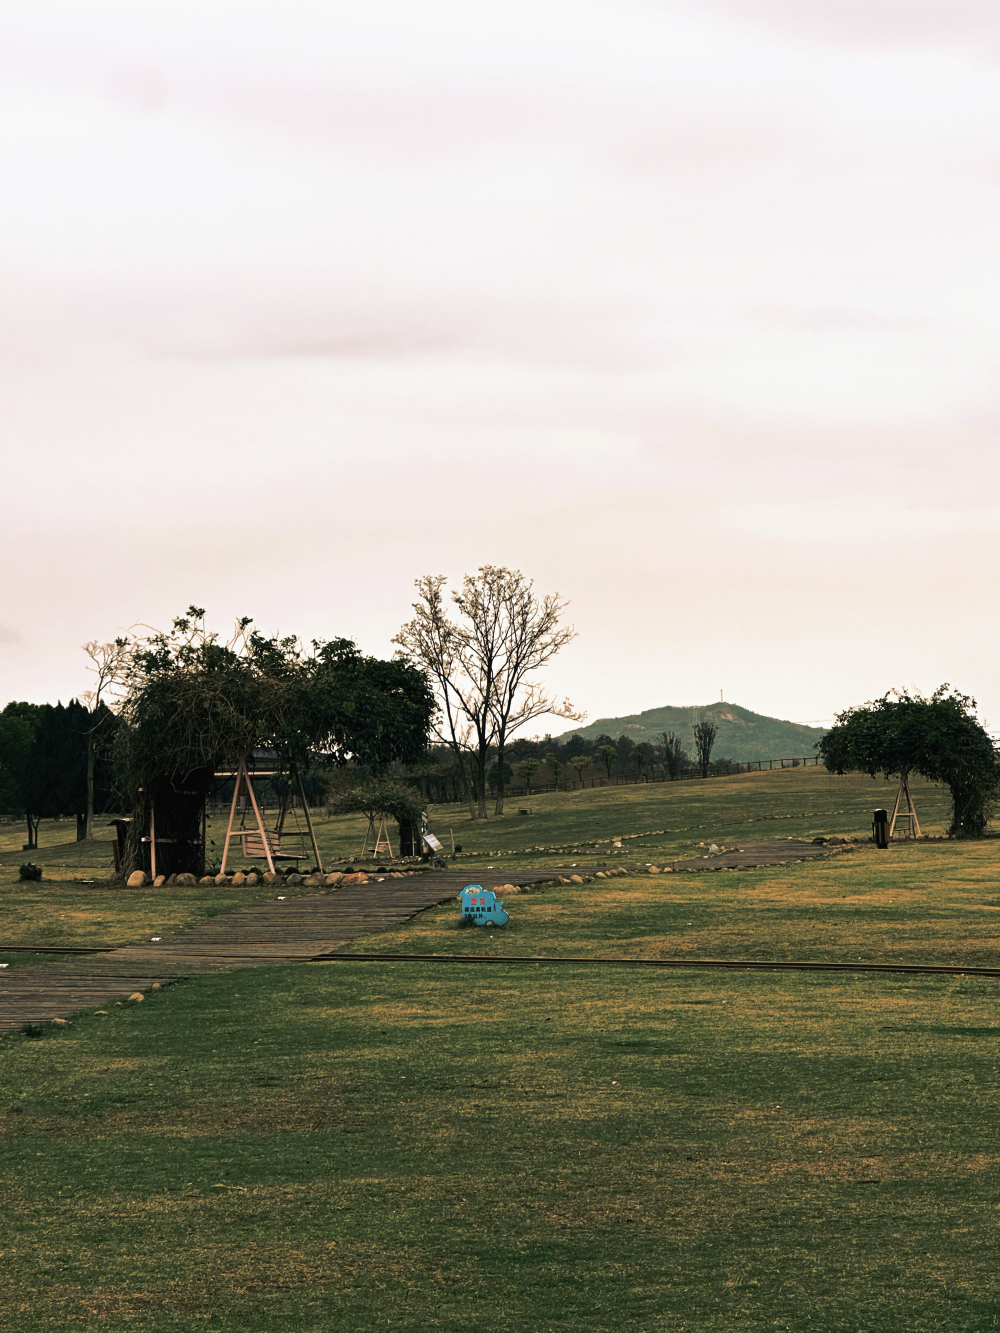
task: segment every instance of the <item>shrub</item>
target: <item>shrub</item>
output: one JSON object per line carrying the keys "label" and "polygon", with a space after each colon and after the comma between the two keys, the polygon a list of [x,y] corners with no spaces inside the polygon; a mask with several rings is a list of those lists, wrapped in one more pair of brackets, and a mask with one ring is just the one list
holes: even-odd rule
{"label": "shrub", "polygon": [[19,880],[24,881],[41,881],[43,872],[41,867],[32,863],[26,863],[19,866]]}

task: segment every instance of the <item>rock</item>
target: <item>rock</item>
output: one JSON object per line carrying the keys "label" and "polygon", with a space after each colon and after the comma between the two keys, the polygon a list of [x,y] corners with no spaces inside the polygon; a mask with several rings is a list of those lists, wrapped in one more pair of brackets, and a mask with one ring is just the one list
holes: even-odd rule
{"label": "rock", "polygon": [[558,877],[556,882],[562,885],[570,884],[571,880],[569,878],[560,876]]}
{"label": "rock", "polygon": [[177,880],[176,874],[171,874],[171,876],[167,879],[166,884],[167,887],[170,887],[176,884]]}
{"label": "rock", "polygon": [[144,1000],[144,996],[142,992],[136,991],[129,995],[128,1000],[136,1002],[141,1002]]}
{"label": "rock", "polygon": [[154,990],[158,990],[162,989],[161,983],[157,982],[153,982],[151,989]]}
{"label": "rock", "polygon": [[362,871],[353,873],[345,876],[343,880],[343,885],[353,885],[368,883],[368,877],[366,873]]}
{"label": "rock", "polygon": [[242,872],[237,872],[232,876],[231,883],[232,887],[243,887],[246,883],[246,875]]}
{"label": "rock", "polygon": [[51,1020],[53,1024],[58,1026],[65,1027],[69,1027],[69,1021],[65,1019],[61,1018],[55,1018]]}
{"label": "rock", "polygon": [[606,872],[599,871],[595,873],[595,878],[599,878],[603,879],[608,877],[605,873]]}
{"label": "rock", "polygon": [[718,854],[720,850],[719,846],[713,842],[709,848],[709,854]]}
{"label": "rock", "polygon": [[214,883],[218,886],[226,886],[230,884],[231,880],[229,876],[220,872],[219,874],[215,876]]}
{"label": "rock", "polygon": [[162,887],[166,882],[166,877],[162,875],[158,875],[153,881],[153,887]]}
{"label": "rock", "polygon": [[301,885],[303,882],[303,877],[297,873],[293,873],[288,875],[285,881],[286,885],[290,886],[295,885]]}
{"label": "rock", "polygon": [[129,876],[127,882],[127,887],[132,888],[140,888],[145,886],[148,882],[146,874],[141,870],[135,870]]}
{"label": "rock", "polygon": [[276,872],[270,871],[264,873],[263,878],[263,884],[271,886],[278,885],[283,882],[281,878]]}
{"label": "rock", "polygon": [[647,869],[650,874],[657,874],[661,873],[660,868],[654,865],[650,865]]}
{"label": "rock", "polygon": [[210,875],[206,875],[197,880],[199,886],[214,886],[215,882],[215,877]]}
{"label": "rock", "polygon": [[304,884],[310,887],[325,887],[326,883],[326,877],[318,873],[313,873],[304,879]]}
{"label": "rock", "polygon": [[177,875],[175,881],[176,885],[181,886],[189,887],[198,885],[195,876],[191,873],[185,872]]}
{"label": "rock", "polygon": [[260,882],[260,878],[256,872],[250,872],[246,877],[246,887],[256,887]]}
{"label": "rock", "polygon": [[345,877],[343,872],[334,872],[326,875],[326,885],[330,888],[336,888],[342,883]]}
{"label": "rock", "polygon": [[568,882],[576,884],[583,884],[584,881],[582,876],[576,874],[569,876]]}

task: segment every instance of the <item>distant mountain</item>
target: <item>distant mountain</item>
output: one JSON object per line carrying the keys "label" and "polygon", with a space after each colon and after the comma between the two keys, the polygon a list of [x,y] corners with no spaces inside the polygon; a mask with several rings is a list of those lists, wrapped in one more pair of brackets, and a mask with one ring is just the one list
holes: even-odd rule
{"label": "distant mountain", "polygon": [[559,739],[564,741],[576,734],[591,739],[605,733],[615,738],[624,733],[637,741],[662,744],[662,732],[672,731],[681,739],[689,754],[694,755],[693,728],[699,721],[709,720],[717,726],[718,732],[713,749],[713,759],[751,760],[801,757],[815,755],[815,744],[827,731],[823,729],[756,714],[735,704],[719,702],[700,707],[661,707],[621,718],[601,718],[586,726],[563,734]]}

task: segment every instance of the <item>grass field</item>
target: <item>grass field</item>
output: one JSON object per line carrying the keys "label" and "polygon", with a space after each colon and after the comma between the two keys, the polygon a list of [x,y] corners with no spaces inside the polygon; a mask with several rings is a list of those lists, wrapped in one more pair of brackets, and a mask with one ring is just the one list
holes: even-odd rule
{"label": "grass field", "polygon": [[[619,1333],[808,1329],[870,1333],[1000,1329],[996,1279],[1000,983],[960,977],[589,970],[582,967],[343,963],[238,970],[179,982],[145,1000],[78,1017],[68,1028],[0,1040],[0,1325],[30,1333],[62,1327],[123,1333],[208,1329],[245,1333],[381,1328]],[[863,848],[822,861],[753,872],[622,878],[510,897],[506,931],[459,930],[453,904],[354,943],[358,951],[560,955],[854,958],[996,964],[1000,920],[997,841]],[[114,892],[100,886],[7,884],[0,891],[2,920],[70,939],[144,922],[142,930],[244,898],[234,891]],[[831,822],[837,791],[786,786],[803,800],[795,818],[849,834],[856,825]],[[738,808],[720,779],[717,809],[701,808],[712,837],[735,824]],[[651,812],[625,787],[612,834]],[[547,816],[551,825],[580,818],[571,797]],[[853,796],[859,821],[873,803],[864,787]],[[80,904],[102,913],[100,922],[71,916]]]}
{"label": "grass field", "polygon": [[[3,1322],[6,1328],[301,1330],[380,1327],[482,1330],[982,1330],[999,1327],[995,1283],[1000,1065],[997,983],[951,978],[754,974],[636,974],[512,964],[510,969],[340,963],[246,970],[178,983],[138,1006],[112,1006],[40,1039],[18,1036],[0,1042]],[[451,906],[359,943],[372,950],[811,956],[849,948],[870,957],[995,961],[998,903],[995,842],[866,851],[770,871],[618,880],[515,898],[507,932],[457,930]]]}

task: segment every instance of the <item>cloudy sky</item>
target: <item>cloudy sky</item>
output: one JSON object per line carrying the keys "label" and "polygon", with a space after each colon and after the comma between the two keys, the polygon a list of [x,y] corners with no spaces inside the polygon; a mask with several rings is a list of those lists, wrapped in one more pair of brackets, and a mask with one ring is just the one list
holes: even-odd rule
{"label": "cloudy sky", "polygon": [[978,697],[987,724],[999,729],[997,574],[1000,270],[1000,8],[991,0],[456,0],[34,2],[0,8],[0,353],[3,471],[0,695],[63,700],[88,686],[80,644],[144,622],[160,626],[195,601],[219,628],[247,613],[265,630],[354,637],[366,651],[387,655],[418,576],[506,563],[567,597],[579,635],[547,677],[593,718],[720,697],[794,720],[818,720],[898,685],[930,690],[946,679]]}

